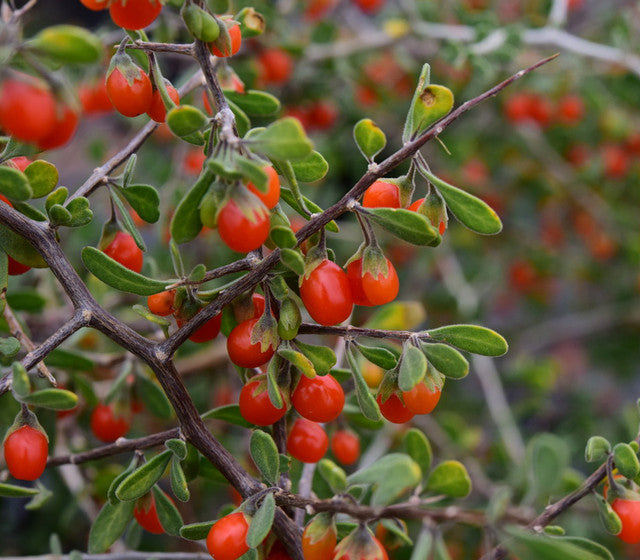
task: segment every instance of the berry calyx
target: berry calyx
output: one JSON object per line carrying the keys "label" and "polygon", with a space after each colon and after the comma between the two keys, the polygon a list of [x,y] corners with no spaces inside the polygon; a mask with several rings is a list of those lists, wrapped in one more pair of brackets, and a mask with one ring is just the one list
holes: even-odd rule
{"label": "berry calyx", "polygon": [[230,57],[237,53],[241,46],[242,40],[241,30],[237,23],[231,26],[227,29],[229,37],[229,41],[227,45],[223,44],[224,40],[222,34],[215,42],[211,44],[211,51],[215,56],[222,57]]}
{"label": "berry calyx", "polygon": [[395,299],[399,290],[399,281],[395,268],[389,259],[386,259],[387,265],[387,275],[380,273],[375,277],[369,272],[362,273],[362,266],[363,258],[351,261],[347,267],[347,275],[355,304],[365,306],[383,305]]}
{"label": "berry calyx", "polygon": [[302,540],[302,549],[304,560],[327,560],[333,558],[333,554],[337,541],[337,531],[334,519],[326,514],[318,514],[312,518],[303,531]]}

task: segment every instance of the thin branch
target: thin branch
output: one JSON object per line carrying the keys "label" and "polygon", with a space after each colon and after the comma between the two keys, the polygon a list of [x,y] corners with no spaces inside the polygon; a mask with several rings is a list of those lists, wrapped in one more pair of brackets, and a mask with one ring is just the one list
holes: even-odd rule
{"label": "thin branch", "polygon": [[77,553],[73,554],[53,555],[52,554],[25,556],[1,556],[0,560],[74,560],[77,558],[83,560],[147,560],[151,558],[157,560],[211,560],[211,556],[207,553],[162,552],[149,552],[127,551],[126,552],[95,554]]}
{"label": "thin branch", "polygon": [[127,45],[127,49],[135,49],[153,52],[170,53],[190,56],[195,57],[195,43],[187,44],[163,43],[139,41],[135,41],[133,44]]}

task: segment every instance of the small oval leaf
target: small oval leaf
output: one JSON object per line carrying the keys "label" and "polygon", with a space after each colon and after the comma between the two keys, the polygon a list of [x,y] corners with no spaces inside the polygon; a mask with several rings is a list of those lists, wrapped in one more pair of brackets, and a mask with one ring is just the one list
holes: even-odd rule
{"label": "small oval leaf", "polygon": [[243,93],[230,90],[224,90],[224,94],[227,99],[231,101],[244,111],[248,116],[265,117],[274,115],[278,113],[281,107],[280,102],[276,97],[266,92],[254,90],[249,90]]}
{"label": "small oval leaf", "polygon": [[268,493],[264,498],[261,504],[252,519],[246,537],[246,544],[251,548],[256,548],[265,539],[272,527],[275,514],[275,500],[272,493]]}
{"label": "small oval leaf", "polygon": [[50,388],[34,392],[21,398],[21,401],[30,405],[56,410],[69,410],[75,408],[78,402],[78,397],[71,391],[60,389]]}
{"label": "small oval leaf", "polygon": [[167,495],[157,486],[153,486],[152,490],[155,501],[157,513],[162,526],[168,534],[177,536],[180,532],[180,530],[183,525],[183,521],[179,512]]}
{"label": "small oval leaf", "polygon": [[29,180],[24,173],[12,167],[4,166],[0,166],[0,193],[10,199],[20,201],[24,201],[30,199],[33,195]]}
{"label": "small oval leaf", "polygon": [[252,434],[250,444],[250,452],[253,460],[266,482],[273,486],[277,486],[279,475],[279,453],[275,442],[271,436],[262,430],[255,430]]}
{"label": "small oval leaf", "polygon": [[466,377],[469,372],[469,363],[464,356],[454,348],[443,344],[422,344],[422,350],[431,364],[440,372],[444,375],[451,378],[458,379]]}
{"label": "small oval leaf", "polygon": [[367,160],[372,160],[386,145],[386,137],[384,133],[372,120],[367,118],[359,121],[355,124],[353,132],[355,141],[358,147]]}
{"label": "small oval leaf", "polygon": [[436,494],[443,494],[450,497],[459,498],[467,496],[471,490],[471,481],[464,465],[457,461],[450,460],[441,463],[433,469],[429,475],[426,482],[426,488]]}
{"label": "small oval leaf", "polygon": [[449,343],[453,346],[472,353],[488,356],[503,356],[508,350],[508,345],[505,339],[493,330],[481,326],[460,324],[447,326],[427,331],[431,338]]}
{"label": "small oval leaf", "polygon": [[313,151],[307,156],[300,160],[291,162],[292,167],[297,180],[303,182],[314,182],[323,178],[328,171],[329,167],[328,163],[324,157],[318,151]]}
{"label": "small oval leaf", "polygon": [[168,110],[166,117],[166,122],[170,130],[178,137],[186,137],[197,132],[207,124],[208,120],[205,114],[196,107],[189,105],[181,105]]}
{"label": "small oval leaf", "polygon": [[120,502],[113,504],[107,501],[98,514],[91,528],[89,536],[88,551],[90,554],[103,553],[117,540],[124,531],[127,525],[132,518],[135,502],[131,501],[129,502]]}
{"label": "small oval leaf", "polygon": [[409,391],[423,379],[427,371],[427,361],[422,351],[414,345],[410,344],[405,347],[401,359],[398,380],[400,390],[405,391]]}
{"label": "small oval leaf", "polygon": [[58,182],[59,176],[57,168],[53,164],[43,160],[36,160],[30,164],[25,168],[24,173],[27,177],[32,190],[32,194],[33,198],[39,198],[47,195],[52,192]]}
{"label": "small oval leaf", "polygon": [[166,450],[152,458],[126,477],[120,484],[115,491],[115,495],[121,500],[126,501],[136,500],[148,492],[163,475],[167,466],[173,455],[172,451]]}
{"label": "small oval leaf", "polygon": [[365,213],[370,220],[376,223],[397,237],[412,244],[426,246],[439,244],[441,240],[440,235],[423,215],[401,208],[397,209],[393,208],[367,208]]}

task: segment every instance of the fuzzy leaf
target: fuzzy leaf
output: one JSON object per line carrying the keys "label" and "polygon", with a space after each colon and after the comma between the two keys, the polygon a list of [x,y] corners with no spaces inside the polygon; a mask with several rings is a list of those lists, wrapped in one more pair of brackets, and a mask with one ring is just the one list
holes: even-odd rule
{"label": "fuzzy leaf", "polygon": [[303,343],[296,339],[295,343],[297,347],[311,362],[315,370],[318,375],[325,375],[329,373],[332,367],[336,364],[337,359],[333,350],[326,346],[319,346]]}
{"label": "fuzzy leaf", "polygon": [[436,494],[443,494],[450,497],[459,498],[467,496],[471,490],[471,481],[464,465],[457,461],[450,460],[441,463],[434,468],[429,475],[426,482],[426,488]]}
{"label": "fuzzy leaf", "polygon": [[377,347],[371,347],[357,344],[357,348],[364,357],[369,361],[385,370],[392,370],[397,364],[397,359],[395,355],[385,348]]}
{"label": "fuzzy leaf", "polygon": [[261,117],[266,117],[274,115],[278,113],[280,109],[280,102],[275,96],[263,91],[251,90],[241,93],[230,90],[225,90],[224,94],[227,99],[231,101],[244,111],[248,116]]}
{"label": "fuzzy leaf", "polygon": [[202,222],[200,216],[200,204],[207,192],[211,183],[213,176],[209,170],[202,174],[198,180],[188,193],[184,196],[178,205],[171,221],[170,229],[172,238],[179,244],[193,240],[200,232],[202,228]]}
{"label": "fuzzy leaf", "polygon": [[173,451],[167,450],[155,456],[137,469],[123,480],[115,491],[115,495],[121,500],[126,501],[136,500],[148,492],[163,475],[170,460],[173,455]]}
{"label": "fuzzy leaf", "polygon": [[366,213],[367,217],[397,237],[403,240],[416,245],[431,246],[439,244],[441,240],[439,233],[429,222],[423,215],[403,208],[367,208]]}
{"label": "fuzzy leaf", "polygon": [[297,119],[290,117],[286,117],[276,121],[267,127],[252,135],[250,141],[253,149],[271,159],[280,160],[301,160],[308,156],[312,151],[313,147],[300,123]]}
{"label": "fuzzy leaf", "polygon": [[12,167],[4,166],[0,166],[0,193],[10,199],[20,201],[25,201],[29,199],[33,196],[33,192],[26,174]]}
{"label": "fuzzy leaf", "polygon": [[186,477],[179,460],[176,456],[174,456],[171,463],[170,479],[172,492],[176,497],[179,500],[183,502],[188,502],[190,498],[190,492],[187,483]]}
{"label": "fuzzy leaf", "polygon": [[156,223],[160,217],[159,208],[160,201],[158,192],[153,186],[142,184],[137,184],[119,190],[118,192],[122,194],[127,201],[140,217],[145,221],[149,223]]}
{"label": "fuzzy leaf", "polygon": [[166,122],[170,130],[178,137],[186,137],[197,132],[207,124],[208,119],[204,113],[194,106],[188,105],[181,105],[168,110],[166,117]]}
{"label": "fuzzy leaf", "polygon": [[222,420],[229,423],[243,427],[250,427],[253,425],[244,419],[240,413],[239,406],[235,404],[221,406],[208,411],[201,416],[202,420],[215,419]]}
{"label": "fuzzy leaf", "polygon": [[157,513],[162,526],[168,534],[176,536],[179,535],[181,527],[183,526],[183,521],[179,512],[167,495],[157,486],[153,486],[152,489],[155,501]]}
{"label": "fuzzy leaf", "polygon": [[403,442],[408,455],[419,465],[424,475],[425,475],[430,471],[433,455],[431,446],[429,440],[423,432],[416,428],[411,428],[404,434]]}
{"label": "fuzzy leaf", "polygon": [[69,410],[75,408],[78,402],[78,397],[71,391],[61,389],[49,388],[31,393],[21,398],[21,401],[29,405],[56,410]]}
{"label": "fuzzy leaf", "polygon": [[402,391],[409,391],[423,379],[427,371],[427,361],[422,351],[414,345],[410,344],[405,347],[400,364],[398,381],[399,387]]}
{"label": "fuzzy leaf", "polygon": [[145,375],[137,375],[136,380],[140,385],[140,389],[139,394],[146,408],[156,417],[166,420],[172,418],[173,414],[173,409],[165,393],[159,384],[150,379]]}
{"label": "fuzzy leaf", "polygon": [[38,489],[26,487],[13,485],[4,483],[0,483],[0,496],[5,497],[19,498],[22,497],[26,498],[35,496],[39,493]]}
{"label": "fuzzy leaf", "polygon": [[32,190],[32,194],[33,198],[39,198],[47,195],[52,192],[58,182],[59,176],[57,168],[53,164],[43,160],[36,160],[30,164],[25,168],[24,173],[27,177]]}
{"label": "fuzzy leaf", "polygon": [[209,532],[215,521],[209,521],[207,522],[202,522],[185,525],[181,528],[179,533],[181,537],[190,540],[205,540]]}
{"label": "fuzzy leaf", "polygon": [[325,158],[318,151],[312,151],[309,155],[300,160],[291,162],[292,167],[297,180],[303,182],[314,182],[323,178],[328,171],[329,165]]}
{"label": "fuzzy leaf", "polygon": [[133,516],[133,511],[135,506],[135,502],[131,501],[129,502],[119,502],[115,504],[108,502],[103,506],[91,528],[89,536],[88,551],[90,554],[103,553],[117,540],[124,531],[127,525]]}
{"label": "fuzzy leaf", "polygon": [[488,356],[500,356],[505,354],[508,350],[508,345],[505,339],[493,330],[483,327],[475,325],[464,325],[452,325],[430,330],[428,333],[433,339],[446,342],[458,348],[473,353]]}
{"label": "fuzzy leaf", "polygon": [[279,455],[277,447],[272,437],[262,430],[254,430],[251,437],[250,446],[250,452],[253,460],[266,482],[272,486],[277,486],[279,475]]}
{"label": "fuzzy leaf", "polygon": [[464,356],[454,348],[443,344],[422,344],[422,350],[431,364],[440,372],[444,375],[451,378],[458,379],[464,378],[469,372],[469,363]]}
{"label": "fuzzy leaf", "polygon": [[343,493],[347,487],[347,480],[345,471],[333,461],[323,458],[318,462],[318,471],[335,494]]}
{"label": "fuzzy leaf", "polygon": [[370,119],[362,119],[355,124],[353,132],[355,141],[358,147],[367,160],[372,160],[386,145],[386,137],[383,131]]}
{"label": "fuzzy leaf", "polygon": [[268,493],[264,498],[261,504],[252,519],[246,537],[246,544],[251,548],[256,548],[265,539],[272,527],[275,514],[275,500],[272,493]]}
{"label": "fuzzy leaf", "polygon": [[30,45],[41,53],[53,58],[59,63],[70,64],[90,64],[98,61],[102,57],[104,50],[101,40],[85,28],[71,25],[48,26],[35,36]]}

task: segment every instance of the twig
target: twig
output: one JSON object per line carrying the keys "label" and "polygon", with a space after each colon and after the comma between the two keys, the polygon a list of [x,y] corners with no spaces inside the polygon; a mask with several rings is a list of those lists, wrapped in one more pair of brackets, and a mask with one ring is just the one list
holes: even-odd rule
{"label": "twig", "polygon": [[97,554],[89,554],[83,553],[60,555],[44,554],[46,555],[18,556],[1,556],[0,560],[74,560],[79,557],[82,560],[147,560],[151,558],[157,560],[211,560],[211,556],[207,553],[162,552],[149,552],[127,551],[125,552]]}

